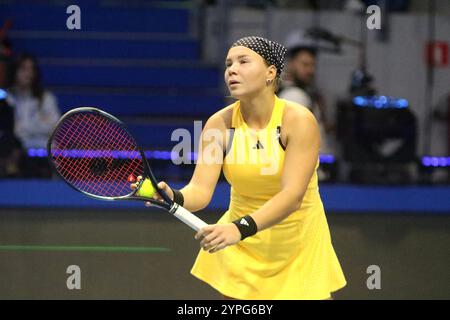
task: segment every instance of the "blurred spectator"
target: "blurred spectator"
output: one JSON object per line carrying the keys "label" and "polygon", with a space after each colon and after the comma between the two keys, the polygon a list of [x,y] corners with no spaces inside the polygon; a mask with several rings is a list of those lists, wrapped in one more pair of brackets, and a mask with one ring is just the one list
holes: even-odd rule
{"label": "blurred spectator", "polygon": [[0,162],[0,177],[19,177],[22,175],[23,159],[23,154],[21,144],[14,134],[14,112],[11,106],[7,102],[7,95],[4,90],[0,89]]}
{"label": "blurred spectator", "polygon": [[329,120],[326,111],[324,100],[315,84],[316,60],[317,52],[317,48],[310,38],[306,37],[303,31],[298,31],[290,34],[286,42],[288,50],[288,59],[287,72],[283,78],[283,84],[279,94],[280,97],[300,104],[306,107],[312,111],[318,120],[321,131],[322,144],[321,149],[321,153],[333,153],[326,137],[334,130],[334,126]]}
{"label": "blurred spectator", "polygon": [[15,123],[14,130],[16,135],[21,141],[24,148],[45,148],[47,143],[48,138],[54,126],[60,117],[60,113],[57,104],[56,97],[50,92],[43,89],[39,69],[35,58],[30,55],[23,55],[18,58],[14,67],[13,78],[13,82],[9,91],[15,112]]}
{"label": "blurred spectator", "polygon": [[[44,90],[41,82],[41,78],[36,59],[30,55],[21,55],[15,62],[12,78],[12,84],[9,90],[9,102],[14,108],[14,132],[21,142],[24,149],[27,150],[31,148],[46,148],[47,142],[53,128],[60,117],[60,113],[57,104],[56,98],[51,92]],[[27,162],[27,175],[38,176],[49,176],[48,166],[45,159],[29,159]]]}

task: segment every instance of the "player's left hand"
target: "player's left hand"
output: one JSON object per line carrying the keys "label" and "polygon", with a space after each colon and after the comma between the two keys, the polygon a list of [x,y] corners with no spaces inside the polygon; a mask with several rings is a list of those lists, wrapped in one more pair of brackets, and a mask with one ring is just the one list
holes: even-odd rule
{"label": "player's left hand", "polygon": [[226,247],[238,243],[241,239],[241,235],[239,230],[236,225],[232,223],[226,224],[219,224],[209,225],[199,230],[195,236],[195,240],[201,240],[200,245],[205,251],[209,251],[209,253],[213,253],[225,248]]}

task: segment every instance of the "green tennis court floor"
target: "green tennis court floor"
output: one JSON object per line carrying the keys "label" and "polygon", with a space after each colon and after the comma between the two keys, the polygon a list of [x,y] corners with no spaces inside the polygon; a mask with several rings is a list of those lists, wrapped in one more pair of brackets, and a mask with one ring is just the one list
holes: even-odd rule
{"label": "green tennis court floor", "polygon": [[[219,299],[219,294],[189,274],[199,248],[192,230],[164,212],[153,209],[142,211],[37,210],[1,209],[0,216],[0,299]],[[335,249],[349,284],[334,295],[334,299],[450,299],[449,247],[450,241],[450,216],[357,214],[329,213],[327,216]],[[381,289],[368,290],[367,285],[367,268],[372,265],[380,266],[381,273]],[[70,266],[79,267],[80,289],[68,289],[67,282],[71,275]],[[215,222],[219,217],[219,212],[201,212],[200,216],[208,222]]]}

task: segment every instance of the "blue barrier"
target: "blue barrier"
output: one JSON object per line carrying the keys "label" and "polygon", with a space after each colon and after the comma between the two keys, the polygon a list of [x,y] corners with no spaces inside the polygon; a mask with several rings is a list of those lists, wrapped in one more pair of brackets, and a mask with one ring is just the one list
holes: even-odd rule
{"label": "blue barrier", "polygon": [[[403,186],[395,187],[340,185],[321,185],[320,191],[326,212],[361,213],[381,213],[385,214],[416,213],[450,214],[450,186]],[[91,199],[75,191],[62,181],[34,180],[0,180],[0,207],[32,207],[113,209],[124,209],[128,208],[139,209],[145,209],[142,203],[130,201],[103,201]],[[228,206],[229,198],[229,185],[224,182],[218,184],[208,209],[225,211]],[[172,183],[173,187],[180,188],[185,184],[179,183]]]}
{"label": "blue barrier", "polygon": [[427,213],[429,212],[450,214],[450,186],[372,186],[350,185],[324,185],[320,187],[320,193],[324,203],[325,208],[333,211],[346,212],[381,212],[385,213],[410,212],[416,212]]}
{"label": "blue barrier", "polygon": [[[144,209],[146,208],[142,202],[136,201],[108,201],[93,199],[73,190],[69,185],[62,181],[36,180],[0,180],[0,190],[1,194],[0,201],[0,208],[40,208],[82,208],[105,209],[125,209],[129,208],[138,209]],[[224,205],[222,197],[216,197],[214,203],[211,203],[210,209],[221,209]],[[217,193],[227,192],[226,186],[218,186]],[[173,188],[181,188],[184,184],[176,183],[170,183]]]}

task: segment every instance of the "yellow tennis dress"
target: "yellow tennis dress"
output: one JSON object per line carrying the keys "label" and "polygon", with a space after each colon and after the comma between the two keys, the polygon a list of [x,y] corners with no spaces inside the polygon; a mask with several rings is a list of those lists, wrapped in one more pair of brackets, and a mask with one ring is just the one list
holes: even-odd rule
{"label": "yellow tennis dress", "polygon": [[[191,272],[194,276],[207,283],[224,295],[238,299],[328,299],[331,293],[345,286],[346,281],[333,247],[323,205],[319,193],[317,171],[319,159],[300,208],[280,223],[215,253],[200,251]],[[217,223],[228,223],[253,212],[280,191],[284,157],[284,149],[279,138],[285,101],[276,97],[275,103],[270,121],[265,129],[256,131],[248,127],[241,114],[239,100],[233,104],[232,127],[234,133],[223,164],[223,172],[231,187],[231,195],[229,208]]]}

